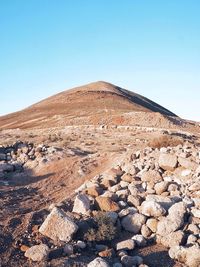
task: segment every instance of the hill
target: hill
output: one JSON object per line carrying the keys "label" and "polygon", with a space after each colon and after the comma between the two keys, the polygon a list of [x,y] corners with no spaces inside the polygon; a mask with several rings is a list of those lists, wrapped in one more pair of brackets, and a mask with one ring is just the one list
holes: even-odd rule
{"label": "hill", "polygon": [[[52,96],[21,111],[10,114],[0,117],[0,127],[3,129],[11,129],[18,128],[25,129],[49,127],[54,127],[70,125],[95,124],[113,123],[122,122],[120,118],[115,117],[132,112],[156,112],[166,116],[178,117],[175,114],[165,108],[145,97],[112,84],[100,81],[71,89]],[[116,118],[113,120],[110,118]]]}

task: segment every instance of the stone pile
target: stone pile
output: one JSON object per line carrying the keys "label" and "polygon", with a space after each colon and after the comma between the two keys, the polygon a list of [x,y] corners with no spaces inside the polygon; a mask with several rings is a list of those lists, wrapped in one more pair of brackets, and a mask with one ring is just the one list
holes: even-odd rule
{"label": "stone pile", "polygon": [[[112,168],[96,176],[92,179],[84,183],[81,187],[76,190],[76,195],[74,200],[73,209],[66,214],[60,209],[55,207],[40,227],[39,232],[52,240],[61,241],[65,243],[65,251],[72,251],[66,253],[68,256],[73,253],[73,246],[78,246],[81,250],[94,248],[97,250],[93,253],[98,256],[90,262],[87,266],[92,267],[94,266],[103,267],[111,266],[116,267],[124,266],[131,267],[135,266],[146,267],[142,258],[132,253],[137,248],[143,247],[153,243],[159,243],[169,249],[169,257],[186,264],[186,266],[196,267],[200,266],[200,149],[189,143],[185,144],[174,147],[155,149],[148,147],[141,151],[126,154],[114,164]],[[77,240],[73,239],[79,227],[73,216],[77,215],[89,218],[93,216],[96,211],[103,211],[115,224],[120,232],[120,236],[121,240],[114,241],[107,246],[97,243],[96,244],[82,240]],[[46,247],[42,248],[43,256],[46,257]],[[32,253],[26,252],[26,256],[33,259]],[[31,247],[28,251],[33,250]]]}
{"label": "stone pile", "polygon": [[6,175],[10,173],[19,172],[23,171],[25,168],[30,169],[28,168],[33,168],[35,167],[42,162],[48,161],[49,155],[55,153],[56,149],[57,148],[49,147],[43,144],[35,145],[31,143],[19,141],[9,146],[1,146],[0,149],[0,178],[6,178]]}

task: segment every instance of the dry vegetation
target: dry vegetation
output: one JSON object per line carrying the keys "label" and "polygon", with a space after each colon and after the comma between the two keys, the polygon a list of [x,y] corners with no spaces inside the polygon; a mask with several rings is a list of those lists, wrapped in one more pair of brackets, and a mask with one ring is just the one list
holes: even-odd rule
{"label": "dry vegetation", "polygon": [[153,148],[169,147],[168,146],[174,147],[176,146],[184,143],[184,140],[182,138],[168,135],[162,135],[153,139],[148,142],[148,146],[152,147]]}

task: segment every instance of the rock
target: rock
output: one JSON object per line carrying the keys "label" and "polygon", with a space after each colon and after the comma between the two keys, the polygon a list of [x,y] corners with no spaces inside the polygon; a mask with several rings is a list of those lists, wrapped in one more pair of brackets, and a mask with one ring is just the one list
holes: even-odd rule
{"label": "rock", "polygon": [[150,230],[154,233],[158,230],[157,229],[158,220],[154,218],[149,218],[146,223],[146,224]]}
{"label": "rock", "polygon": [[173,259],[177,260],[180,262],[185,264],[190,267],[199,267],[200,265],[200,248],[197,246],[188,247],[188,248],[181,246],[175,246],[171,248],[170,248],[169,252],[169,256]]}
{"label": "rock", "polygon": [[130,250],[134,249],[135,245],[135,243],[133,239],[127,239],[129,240],[125,240],[117,243],[116,246],[116,250]]}
{"label": "rock", "polygon": [[65,255],[69,256],[73,254],[74,252],[73,246],[70,244],[66,244],[64,247],[63,252],[64,250]]}
{"label": "rock", "polygon": [[54,240],[58,240],[67,242],[71,239],[73,234],[78,230],[78,226],[74,223],[72,219],[59,209],[55,207],[47,217],[39,229],[39,232],[45,236],[46,236]]}
{"label": "rock", "polygon": [[141,257],[137,256],[130,256],[126,255],[121,257],[121,261],[124,266],[129,267],[138,266],[143,263],[143,259]]}
{"label": "rock", "polygon": [[100,209],[100,210],[105,211],[119,211],[120,208],[119,207],[117,203],[113,201],[112,200],[111,198],[107,197],[98,196],[97,198],[96,196],[96,200],[95,198],[97,204]]}
{"label": "rock", "polygon": [[197,238],[194,234],[190,234],[187,239],[187,245],[195,245],[197,242]]}
{"label": "rock", "polygon": [[199,165],[195,162],[187,158],[186,160],[186,158],[178,157],[178,161],[180,165],[186,169],[192,170],[195,171],[198,167]]}
{"label": "rock", "polygon": [[160,167],[164,170],[168,171],[172,171],[176,168],[178,161],[177,156],[172,154],[162,153],[161,153],[159,157],[158,163]]}
{"label": "rock", "polygon": [[200,209],[199,209],[192,207],[191,212],[194,217],[199,218],[200,218]]}
{"label": "rock", "polygon": [[49,250],[48,246],[44,244],[39,244],[41,245],[37,245],[33,246],[26,250],[25,254],[25,258],[26,257],[32,260],[33,261],[42,261],[47,259],[48,258]]}
{"label": "rock", "polygon": [[144,201],[141,205],[141,213],[147,216],[152,217],[159,217],[165,214],[166,212],[166,211],[160,204],[155,201]]}
{"label": "rock", "polygon": [[113,249],[111,248],[112,249],[107,249],[102,251],[97,254],[101,257],[111,258],[114,257],[115,253]]}
{"label": "rock", "polygon": [[131,232],[135,234],[139,233],[142,226],[145,222],[146,221],[146,217],[144,215],[137,213],[133,213],[135,214],[130,214],[124,217],[123,218],[121,222],[123,228],[127,231]]}
{"label": "rock", "polygon": [[86,243],[80,240],[78,240],[76,244],[77,247],[81,249],[85,249],[87,245],[86,244]]}
{"label": "rock", "polygon": [[0,161],[2,161],[6,160],[7,156],[6,158],[6,154],[2,153],[0,153]]}
{"label": "rock", "polygon": [[87,194],[93,197],[96,197],[102,194],[103,193],[103,189],[97,186],[92,186],[90,187],[85,190],[86,194]]}
{"label": "rock", "polygon": [[13,172],[14,170],[14,166],[12,164],[8,163],[0,163],[0,171],[5,172]]}
{"label": "rock", "polygon": [[122,175],[121,180],[126,182],[130,183],[134,180],[132,175],[127,173],[126,173]]}
{"label": "rock", "polygon": [[133,196],[135,195],[128,195],[127,202],[129,205],[134,205],[132,206],[137,207],[141,205],[142,199],[139,195]]}
{"label": "rock", "polygon": [[77,195],[75,199],[73,208],[73,212],[83,214],[87,214],[90,209],[90,201],[86,194],[79,194],[81,195]]}
{"label": "rock", "polygon": [[183,243],[184,239],[184,232],[180,230],[178,231],[176,231],[171,233],[166,236],[161,237],[159,241],[163,246],[167,247],[171,247],[175,246],[180,245]]}
{"label": "rock", "polygon": [[145,238],[149,238],[147,237],[151,236],[152,233],[148,226],[145,224],[143,226],[142,224],[141,231],[142,236],[144,236]]}
{"label": "rock", "polygon": [[169,213],[167,217],[165,218],[161,218],[163,219],[159,221],[157,227],[157,234],[159,234],[161,236],[165,236],[177,230],[184,225],[184,217],[186,210],[186,208],[183,202],[180,202],[175,204],[169,209],[168,213]]}
{"label": "rock", "polygon": [[109,267],[109,264],[103,259],[99,257],[97,258],[96,258],[87,265],[87,267]]}
{"label": "rock", "polygon": [[135,242],[138,247],[144,247],[146,244],[147,243],[146,240],[143,235],[138,235],[140,234],[133,236],[132,238]]}
{"label": "rock", "polygon": [[155,189],[157,195],[160,195],[167,190],[169,183],[166,181],[162,181],[156,184],[155,185],[154,189]]}
{"label": "rock", "polygon": [[145,171],[142,173],[141,180],[144,182],[157,182],[162,181],[162,177],[160,173],[158,171],[154,170],[148,170],[150,171]]}

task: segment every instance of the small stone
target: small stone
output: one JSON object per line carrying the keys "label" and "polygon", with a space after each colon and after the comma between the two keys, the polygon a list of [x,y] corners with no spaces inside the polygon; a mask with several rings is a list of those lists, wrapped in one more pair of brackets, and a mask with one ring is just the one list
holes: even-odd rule
{"label": "small stone", "polygon": [[80,240],[78,240],[76,244],[77,247],[81,249],[85,249],[87,245],[86,244],[86,243]]}
{"label": "small stone", "polygon": [[114,257],[115,253],[113,249],[107,249],[105,250],[100,252],[97,254],[101,257],[111,258]]}
{"label": "small stone", "polygon": [[124,266],[128,267],[137,266],[143,263],[143,259],[141,257],[137,256],[130,256],[126,255],[122,257],[121,256],[121,261]]}
{"label": "small stone", "polygon": [[73,254],[74,250],[72,245],[70,244],[66,244],[64,247],[63,252],[64,250],[65,255],[69,256]]}
{"label": "small stone", "polygon": [[158,220],[154,218],[149,218],[146,223],[146,224],[150,230],[154,233],[158,230],[157,229]]}
{"label": "small stone", "polygon": [[48,246],[44,244],[39,244],[41,245],[37,245],[33,246],[26,250],[25,254],[25,258],[26,257],[32,260],[33,261],[39,261],[46,260],[48,258],[49,250]]}
{"label": "small stone", "polygon": [[97,258],[96,258],[87,265],[87,267],[109,267],[109,264],[103,259],[99,257]]}
{"label": "small stone", "polygon": [[134,240],[130,239],[126,240],[125,240],[117,243],[116,248],[116,250],[130,250],[134,249],[135,245],[135,244]]}
{"label": "small stone", "polygon": [[147,243],[146,240],[143,235],[138,235],[140,234],[133,236],[132,238],[135,242],[138,247],[144,247],[146,244]]}
{"label": "small stone", "polygon": [[157,195],[160,195],[167,190],[169,183],[166,181],[162,181],[156,184],[155,185],[154,189],[155,189]]}

